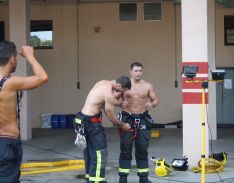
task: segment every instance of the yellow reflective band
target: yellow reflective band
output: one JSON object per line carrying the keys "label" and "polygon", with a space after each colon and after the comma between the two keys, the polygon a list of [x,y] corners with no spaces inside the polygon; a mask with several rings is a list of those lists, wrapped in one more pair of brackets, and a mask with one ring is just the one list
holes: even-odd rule
{"label": "yellow reflective band", "polygon": [[147,168],[143,169],[138,169],[138,173],[142,173],[149,172],[149,169]]}
{"label": "yellow reflective band", "polygon": [[101,165],[102,161],[101,157],[102,159],[101,152],[99,151],[95,152],[97,153],[97,162],[96,173],[96,177],[100,177]]}
{"label": "yellow reflective band", "polygon": [[97,181],[97,183],[101,181],[104,181],[105,179],[106,178],[101,178],[100,175],[101,170],[102,158],[101,151],[96,151],[97,158],[96,173],[96,177],[91,177],[90,175],[89,180],[90,181],[94,181],[96,183]]}
{"label": "yellow reflective band", "polygon": [[100,182],[100,181],[104,181],[105,179],[106,178],[94,177],[89,177],[89,181]]}
{"label": "yellow reflective band", "polygon": [[124,173],[129,173],[130,169],[125,169],[119,168],[119,172]]}
{"label": "yellow reflective band", "polygon": [[75,123],[81,124],[82,120],[81,122],[81,119],[75,118]]}
{"label": "yellow reflective band", "polygon": [[89,178],[89,174],[85,174],[85,178]]}

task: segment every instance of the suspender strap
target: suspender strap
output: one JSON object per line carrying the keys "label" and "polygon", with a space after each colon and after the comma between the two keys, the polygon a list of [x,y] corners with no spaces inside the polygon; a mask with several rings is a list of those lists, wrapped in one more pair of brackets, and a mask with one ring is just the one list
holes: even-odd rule
{"label": "suspender strap", "polygon": [[0,82],[0,92],[4,83],[9,77],[3,77]]}
{"label": "suspender strap", "polygon": [[20,102],[22,98],[23,92],[20,90],[18,90],[17,93],[17,116],[19,123],[19,129],[20,127]]}

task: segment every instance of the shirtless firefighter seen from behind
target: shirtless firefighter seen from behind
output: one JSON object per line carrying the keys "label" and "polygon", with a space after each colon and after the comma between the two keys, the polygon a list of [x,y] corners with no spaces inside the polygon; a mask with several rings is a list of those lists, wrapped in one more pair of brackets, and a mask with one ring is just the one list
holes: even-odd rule
{"label": "shirtless firefighter seen from behind", "polygon": [[[20,168],[22,157],[22,148],[20,138],[20,133],[18,125],[17,116],[17,91],[24,90],[28,90],[39,87],[44,83],[48,81],[48,77],[45,71],[35,58],[33,48],[29,46],[23,46],[19,52],[17,52],[14,42],[4,41],[0,43],[0,183],[18,183],[20,175]],[[33,71],[33,75],[25,77],[13,75],[12,77],[11,74],[16,70],[17,64],[17,58],[19,55],[26,59],[31,66]]]}

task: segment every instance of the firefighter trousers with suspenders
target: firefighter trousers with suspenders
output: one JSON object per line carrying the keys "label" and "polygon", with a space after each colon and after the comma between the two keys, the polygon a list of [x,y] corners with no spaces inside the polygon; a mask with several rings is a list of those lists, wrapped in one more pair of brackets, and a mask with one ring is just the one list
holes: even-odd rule
{"label": "firefighter trousers with suspenders", "polygon": [[101,123],[102,121],[102,114],[100,113],[94,116],[89,116],[85,115],[80,112],[75,117],[81,119],[84,124],[84,131],[87,143],[87,148],[83,150],[84,155],[85,165],[85,176],[88,183],[104,183],[105,181],[105,171],[107,159],[107,143],[104,128]]}
{"label": "firefighter trousers with suspenders", "polygon": [[153,120],[152,119],[150,115],[147,111],[141,114],[131,114],[124,111],[121,111],[118,116],[121,121],[129,123],[131,127],[131,129],[127,131],[120,131],[120,146],[119,169],[119,175],[128,175],[130,170],[132,157],[132,152],[133,144],[135,141],[135,155],[137,167],[138,176],[148,176],[149,171],[148,166],[148,151],[149,141],[151,137],[151,128]]}

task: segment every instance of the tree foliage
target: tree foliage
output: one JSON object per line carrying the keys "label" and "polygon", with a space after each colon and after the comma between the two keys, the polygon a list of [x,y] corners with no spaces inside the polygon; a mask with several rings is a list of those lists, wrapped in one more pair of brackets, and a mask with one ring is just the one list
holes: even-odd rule
{"label": "tree foliage", "polygon": [[30,39],[30,46],[35,47],[33,48],[44,47],[52,47],[52,40],[41,40],[38,36],[34,35],[35,36],[31,36]]}

